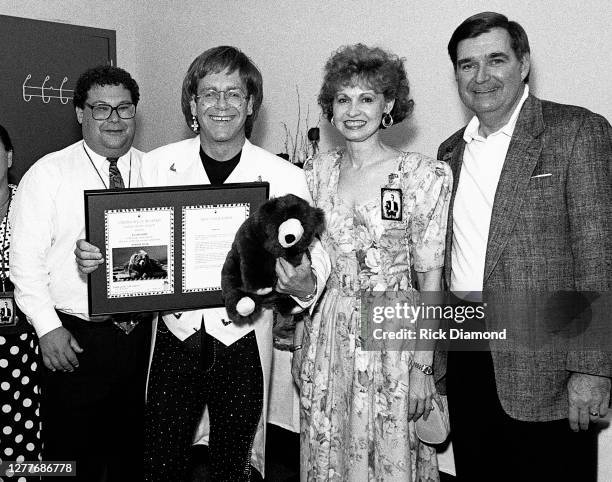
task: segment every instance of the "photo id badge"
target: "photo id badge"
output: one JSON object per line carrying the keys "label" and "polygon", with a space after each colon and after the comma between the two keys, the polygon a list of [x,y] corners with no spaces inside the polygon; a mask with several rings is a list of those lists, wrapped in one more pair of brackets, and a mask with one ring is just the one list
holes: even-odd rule
{"label": "photo id badge", "polygon": [[398,188],[381,188],[381,216],[383,220],[398,221],[402,221],[402,191]]}
{"label": "photo id badge", "polygon": [[14,327],[17,323],[17,319],[14,299],[14,295],[12,291],[2,291],[0,294],[0,328],[10,327]]}

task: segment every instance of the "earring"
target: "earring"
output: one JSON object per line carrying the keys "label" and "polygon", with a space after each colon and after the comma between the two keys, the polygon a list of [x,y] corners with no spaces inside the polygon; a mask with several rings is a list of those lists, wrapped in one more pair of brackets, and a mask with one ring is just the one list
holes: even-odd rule
{"label": "earring", "polygon": [[382,119],[382,125],[384,128],[388,128],[392,126],[394,122],[392,117],[390,113],[385,113]]}
{"label": "earring", "polygon": [[192,115],[192,122],[190,128],[195,132],[193,133],[198,133],[200,127],[196,116]]}
{"label": "earring", "polygon": [[333,115],[330,120],[330,123],[335,127],[334,119]]}

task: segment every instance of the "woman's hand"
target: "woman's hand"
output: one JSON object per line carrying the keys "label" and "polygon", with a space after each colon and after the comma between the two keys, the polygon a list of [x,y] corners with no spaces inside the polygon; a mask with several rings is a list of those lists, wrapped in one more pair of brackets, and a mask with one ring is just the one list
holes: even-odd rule
{"label": "woman's hand", "polygon": [[417,368],[413,366],[410,372],[410,380],[408,394],[408,420],[416,421],[422,415],[425,421],[433,407],[433,399],[441,409],[442,404],[436,391],[433,375],[427,375]]}

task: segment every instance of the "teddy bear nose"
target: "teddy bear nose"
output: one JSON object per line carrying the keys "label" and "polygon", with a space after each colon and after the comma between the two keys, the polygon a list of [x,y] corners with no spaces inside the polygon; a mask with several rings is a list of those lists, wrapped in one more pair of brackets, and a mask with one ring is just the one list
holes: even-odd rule
{"label": "teddy bear nose", "polygon": [[290,218],[285,221],[279,226],[278,231],[278,240],[283,248],[288,248],[292,246],[298,242],[304,234],[304,230],[302,225],[299,220],[294,218]]}

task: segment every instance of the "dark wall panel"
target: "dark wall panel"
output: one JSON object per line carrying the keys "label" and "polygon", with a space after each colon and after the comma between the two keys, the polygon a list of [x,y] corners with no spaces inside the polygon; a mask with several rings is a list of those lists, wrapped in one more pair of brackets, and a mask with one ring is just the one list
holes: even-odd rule
{"label": "dark wall panel", "polygon": [[73,90],[78,76],[87,68],[102,64],[116,64],[116,42],[115,31],[21,18],[0,15],[0,108],[0,123],[8,130],[14,145],[14,163],[10,173],[10,182],[17,182],[36,160],[48,153],[62,148],[81,138],[79,125],[76,120],[72,99]]}

